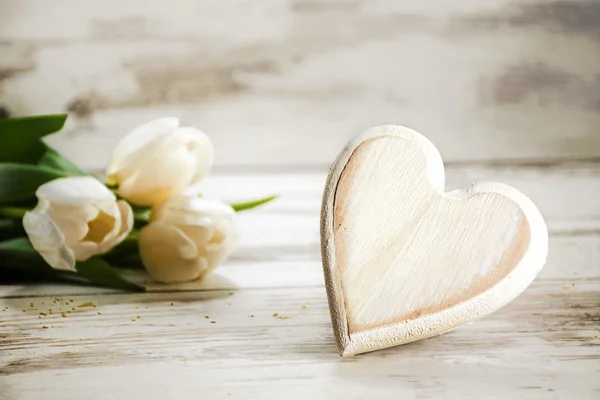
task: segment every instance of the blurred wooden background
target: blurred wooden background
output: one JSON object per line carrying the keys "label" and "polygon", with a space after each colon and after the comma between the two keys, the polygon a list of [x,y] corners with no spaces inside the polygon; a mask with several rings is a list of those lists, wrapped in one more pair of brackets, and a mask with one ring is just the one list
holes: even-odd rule
{"label": "blurred wooden background", "polygon": [[[283,196],[267,206],[239,216],[240,242],[231,257],[211,276],[176,289],[149,282],[144,274],[131,272],[154,293],[126,294],[91,287],[19,284],[0,286],[0,398],[4,400],[136,398],[197,398],[376,399],[405,398],[484,399],[597,399],[600,392],[600,181],[600,0],[338,0],[186,0],[154,1],[0,0],[0,116],[69,112],[68,126],[50,142],[82,166],[101,171],[114,144],[134,126],[156,117],[174,116],[209,133],[216,147],[217,171],[202,182],[203,195],[235,201],[279,192]],[[511,304],[491,316],[440,337],[343,360],[336,354],[324,287],[319,244],[319,210],[327,169],[348,139],[371,125],[401,123],[422,132],[435,143],[446,162],[448,189],[464,187],[475,181],[501,181],[519,188],[537,204],[550,228],[549,262],[533,284]],[[46,315],[47,305],[67,299],[84,307]]]}
{"label": "blurred wooden background", "polygon": [[0,0],[0,105],[12,115],[63,112],[71,114],[67,130],[50,141],[75,161],[89,168],[102,169],[115,142],[137,124],[156,117],[175,116],[208,132],[217,148],[217,167],[327,167],[349,137],[374,124],[395,123],[413,127],[433,140],[447,162],[503,160],[551,160],[598,157],[600,149],[600,2],[595,0],[462,0],[458,1],[336,0],[216,0],[190,1],[105,0],[101,2],[26,0]]}

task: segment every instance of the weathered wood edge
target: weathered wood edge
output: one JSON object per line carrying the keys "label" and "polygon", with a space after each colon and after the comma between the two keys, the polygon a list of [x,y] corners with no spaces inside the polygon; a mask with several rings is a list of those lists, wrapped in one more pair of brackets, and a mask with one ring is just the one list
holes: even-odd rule
{"label": "weathered wood edge", "polygon": [[[338,156],[331,168],[325,186],[321,214],[321,252],[328,299],[335,339],[340,355],[351,355],[372,351],[442,334],[465,323],[489,314],[503,307],[515,298],[531,284],[545,263],[548,251],[548,231],[542,215],[531,200],[515,188],[499,183],[474,183],[470,187],[446,193],[444,189],[445,175],[442,159],[436,147],[424,136],[409,128],[393,125],[385,125],[371,128],[351,140]],[[334,227],[334,210],[336,190],[341,176],[345,167],[355,150],[367,140],[386,136],[403,138],[412,142],[422,150],[427,160],[429,181],[434,189],[440,194],[452,199],[468,198],[480,193],[497,193],[514,201],[522,210],[530,226],[531,232],[529,248],[522,260],[504,279],[489,289],[468,301],[456,305],[448,309],[413,320],[351,334],[349,332],[342,282],[335,264]]]}

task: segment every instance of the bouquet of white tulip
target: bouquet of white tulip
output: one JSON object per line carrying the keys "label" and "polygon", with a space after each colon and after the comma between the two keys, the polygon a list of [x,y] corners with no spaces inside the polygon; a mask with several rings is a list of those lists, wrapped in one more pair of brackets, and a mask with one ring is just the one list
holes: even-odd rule
{"label": "bouquet of white tulip", "polygon": [[122,278],[118,267],[145,267],[152,279],[164,283],[184,282],[202,278],[229,255],[237,239],[234,223],[234,213],[268,203],[274,196],[247,202],[232,204],[182,194],[185,189],[201,180],[209,172],[213,159],[213,148],[210,139],[203,133],[193,127],[180,127],[177,118],[165,118],[149,122],[135,129],[123,138],[114,150],[106,174],[108,180],[102,181],[79,168],[42,141],[44,136],[62,129],[67,115],[41,116],[0,120],[0,281],[30,280],[52,280],[94,284],[133,290],[144,289]]}

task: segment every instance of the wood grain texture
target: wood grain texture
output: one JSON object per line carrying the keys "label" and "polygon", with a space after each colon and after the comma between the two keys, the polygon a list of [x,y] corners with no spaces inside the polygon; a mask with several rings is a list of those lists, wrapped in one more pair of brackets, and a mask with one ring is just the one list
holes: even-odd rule
{"label": "wood grain texture", "polygon": [[[0,399],[147,399],[184,398],[342,398],[555,399],[571,398],[597,400],[600,389],[599,316],[600,254],[600,170],[598,159],[600,40],[598,2],[587,0],[400,1],[324,0],[203,1],[175,0],[168,4],[138,0],[107,0],[100,3],[63,0],[1,0],[0,5],[0,116],[69,111],[70,117],[66,130],[49,141],[91,170],[104,168],[113,145],[131,128],[153,118],[173,115],[210,133],[217,150],[217,171],[235,171],[212,176],[200,186],[205,195],[235,200],[281,192],[283,197],[266,208],[239,216],[242,239],[233,256],[207,281],[178,288],[151,287],[164,293],[125,295],[109,290],[60,285],[0,285],[0,330]],[[547,266],[524,294],[496,314],[437,338],[347,359],[337,357],[326,301],[319,252],[319,212],[326,168],[346,141],[365,127],[397,120],[429,133],[447,162],[447,187],[453,190],[481,180],[502,181],[527,193],[545,215],[550,233],[550,251]],[[78,308],[67,316],[38,314],[55,296],[81,304],[92,301],[97,308]]]}
{"label": "wood grain texture", "polygon": [[313,398],[386,399],[392,397],[477,399],[490,394],[492,399],[518,398],[547,399],[577,398],[596,400],[600,384],[596,378],[600,368],[599,309],[598,280],[569,279],[569,290],[562,290],[562,281],[539,279],[520,297],[497,313],[440,337],[360,356],[341,359],[337,354],[323,287],[245,290],[208,292],[97,296],[93,295],[61,296],[56,310],[66,302],[75,306],[91,302],[97,307],[78,307],[64,318],[58,312],[37,318],[53,303],[54,297],[1,299],[0,308],[9,307],[2,315],[0,362],[0,385],[4,400],[24,400],[44,398],[73,399],[131,398],[161,399],[166,397],[195,398],[201,393],[207,398]]}
{"label": "wood grain texture", "polygon": [[435,146],[419,133],[405,127],[388,125],[371,128],[351,141],[334,162],[326,184],[322,207],[321,232],[323,267],[337,345],[342,355],[362,353],[435,336],[499,309],[523,291],[531,282],[545,263],[548,250],[548,234],[544,220],[533,203],[514,188],[498,183],[475,183],[467,189],[445,192],[445,176],[442,160]]}
{"label": "wood grain texture", "polygon": [[427,133],[448,161],[504,159],[561,159],[573,157],[598,157],[600,114],[600,31],[598,2],[591,0],[524,0],[399,2],[394,0],[264,0],[258,3],[241,0],[195,2],[190,0],[173,1],[167,13],[162,4],[140,0],[108,0],[98,4],[75,4],[68,0],[2,0],[0,16],[0,105],[15,115],[67,111],[72,115],[65,131],[50,141],[82,166],[96,169],[105,167],[111,148],[128,130],[148,120],[171,115],[208,132],[215,142],[218,166],[248,166],[328,165],[348,139],[371,125],[400,121]]}
{"label": "wood grain texture", "polygon": [[[226,263],[217,270],[215,275],[200,283],[191,283],[172,288],[156,284],[151,285],[151,290],[161,291],[322,286],[323,282],[319,240],[319,213],[327,174],[323,172],[307,173],[235,174],[218,174],[209,176],[198,188],[208,198],[222,198],[231,202],[273,193],[281,193],[280,198],[266,206],[253,211],[239,214],[238,223],[240,238],[238,246]],[[544,169],[536,167],[492,166],[486,167],[465,165],[446,168],[447,188],[465,187],[471,182],[484,180],[503,181],[526,192],[539,207],[547,222],[550,234],[550,257],[540,276],[548,279],[571,278],[600,278],[600,207],[594,194],[600,192],[600,165],[588,163],[551,165]],[[93,293],[108,293],[112,291],[73,286],[7,285],[0,287],[0,296],[62,295]],[[133,278],[147,283],[147,277],[137,275]]]}
{"label": "wood grain texture", "polygon": [[[207,196],[222,196],[233,201],[279,190],[283,196],[269,206],[240,216],[241,242],[231,258],[202,284],[158,293],[132,295],[94,288],[58,285],[0,285],[0,387],[2,400],[30,400],[42,398],[69,400],[141,398],[151,399],[186,398],[307,398],[387,399],[391,397],[467,399],[495,398],[564,399],[595,400],[599,392],[600,352],[600,247],[600,209],[593,193],[600,189],[600,164],[572,164],[546,167],[456,166],[447,169],[447,187],[463,187],[469,182],[483,179],[502,180],[525,191],[537,202],[550,227],[549,261],[532,285],[512,303],[488,317],[436,338],[354,357],[340,358],[337,354],[324,287],[319,248],[319,211],[326,172],[286,174],[224,174],[210,177],[201,188]],[[90,302],[97,307],[76,307]]]}

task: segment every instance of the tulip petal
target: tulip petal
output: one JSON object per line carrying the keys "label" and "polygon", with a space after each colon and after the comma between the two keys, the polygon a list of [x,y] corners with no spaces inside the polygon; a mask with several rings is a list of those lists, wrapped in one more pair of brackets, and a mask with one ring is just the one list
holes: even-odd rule
{"label": "tulip petal", "polygon": [[35,209],[26,213],[23,219],[23,225],[26,232],[33,247],[51,267],[62,270],[75,271],[75,257],[73,251],[67,247],[64,236],[58,227],[44,211],[49,208],[49,202],[42,199]]}
{"label": "tulip petal", "polygon": [[127,202],[123,200],[119,200],[117,203],[121,217],[121,228],[115,242],[119,243],[123,240],[129,235],[133,228],[134,224],[134,216],[133,211],[131,207]]}
{"label": "tulip petal", "polygon": [[168,283],[177,282],[184,282],[197,279],[203,275],[208,269],[207,259],[198,256],[196,245],[178,228],[159,222],[154,222],[141,229],[139,242],[142,261],[149,274],[155,281]]}
{"label": "tulip petal", "polygon": [[186,141],[186,146],[189,151],[193,153],[195,161],[196,161],[195,170],[191,183],[199,182],[210,170],[213,162],[214,154],[214,149],[211,141],[207,135],[196,128],[190,127],[183,127],[178,129],[177,128],[177,133],[183,137]]}
{"label": "tulip petal", "polygon": [[[119,234],[121,227],[121,216],[117,202],[113,201],[112,203],[103,204],[104,211],[96,207],[96,216],[86,222],[87,232],[85,236],[76,242],[68,243],[74,252],[77,261],[84,261],[95,255],[104,253],[114,247],[115,243],[115,239]],[[73,207],[74,212],[77,209]]]}
{"label": "tulip petal", "polygon": [[174,195],[181,193],[190,183],[194,172],[195,160],[179,139],[174,137],[166,143],[162,152],[154,157],[147,157],[133,175],[121,183],[119,187],[119,194],[134,203],[142,205],[150,205],[158,203]]}
{"label": "tulip petal", "polygon": [[133,210],[129,204],[126,201],[120,200],[116,202],[119,210],[119,221],[117,229],[115,229],[115,235],[108,240],[101,244],[102,253],[106,252],[122,242],[129,235],[133,228],[134,224]]}
{"label": "tulip petal", "polygon": [[81,241],[87,234],[89,230],[88,222],[96,218],[99,212],[98,208],[90,205],[81,206],[63,205],[52,205],[47,212],[49,216],[57,226],[65,237],[65,242],[69,245]]}
{"label": "tulip petal", "polygon": [[94,241],[100,244],[111,241],[118,236],[121,225],[121,216],[120,209],[116,201],[109,203],[97,204],[96,206],[101,210],[95,220],[89,222],[88,224],[90,231],[86,238],[83,240]]}
{"label": "tulip petal", "polygon": [[[106,253],[123,241],[130,233],[134,225],[133,212],[130,205],[122,199],[115,203],[118,210],[117,217],[110,233],[104,236],[104,239],[99,243],[92,240],[87,240],[72,244],[71,247],[73,249],[77,261],[84,261],[95,255]],[[90,239],[86,237],[85,239]]]}
{"label": "tulip petal", "polygon": [[113,175],[120,173],[125,174],[121,179],[129,177],[133,172],[129,170],[132,165],[135,165],[148,155],[150,146],[152,148],[155,140],[166,134],[179,126],[179,120],[176,118],[161,118],[146,123],[134,129],[123,138],[117,145],[113,151],[107,172],[109,179],[114,179]]}
{"label": "tulip petal", "polygon": [[189,224],[194,225],[205,225],[215,219],[227,219],[235,217],[235,212],[229,205],[217,200],[210,200],[192,196],[179,195],[169,198],[168,200],[152,208],[151,220],[165,220],[177,225]]}
{"label": "tulip petal", "polygon": [[89,229],[87,235],[83,239],[83,241],[89,241],[98,244],[103,243],[112,232],[118,233],[119,232],[115,229],[117,220],[116,218],[100,210],[96,218],[88,222]]}
{"label": "tulip petal", "polygon": [[77,261],[85,261],[92,257],[101,253],[100,249],[98,244],[90,241],[81,242],[75,243],[70,245],[71,250],[72,250]]}
{"label": "tulip petal", "polygon": [[[237,239],[234,222],[235,213],[231,206],[217,200],[208,200],[190,196],[178,195],[172,197],[165,201],[154,206],[152,210],[151,223],[142,232],[140,239],[140,245],[143,262],[153,279],[164,282],[169,282],[189,280],[204,276],[213,269],[230,254]],[[195,254],[189,254],[196,260],[187,259],[183,251],[173,250],[174,240],[169,240],[165,234],[169,228],[172,235],[182,241],[181,236],[195,244]],[[154,232],[154,244],[145,235],[151,236],[151,227]],[[161,243],[165,249],[156,250]],[[159,252],[155,255],[152,251]],[[202,269],[198,271],[200,264]]]}
{"label": "tulip petal", "polygon": [[206,272],[210,272],[223,262],[232,252],[237,241],[237,234],[234,229],[232,222],[228,225],[223,224],[217,230],[220,234],[222,241],[209,243],[206,247],[206,256],[208,263],[210,269]]}
{"label": "tulip petal", "polygon": [[214,228],[209,220],[207,223],[202,225],[178,225],[181,230],[191,241],[195,243],[198,249],[206,246],[214,235]]}
{"label": "tulip petal", "polygon": [[92,204],[96,205],[113,203],[116,199],[115,195],[104,185],[99,181],[92,177],[87,176],[83,177],[77,177],[59,178],[46,183],[40,186],[36,192],[36,196],[40,199],[45,198],[54,204],[71,205],[82,205]]}

